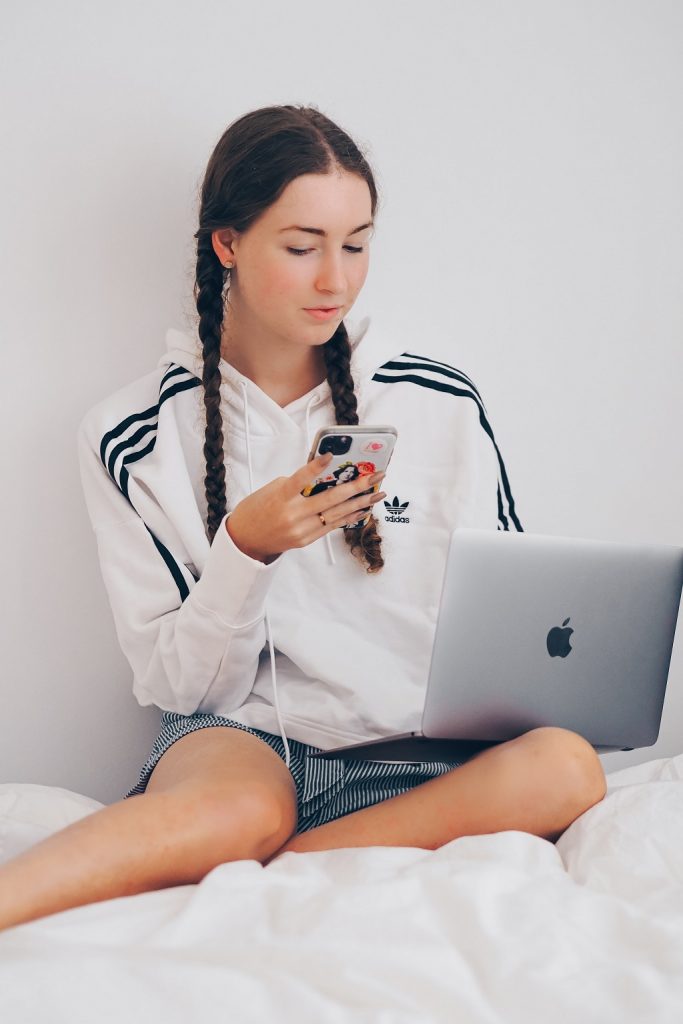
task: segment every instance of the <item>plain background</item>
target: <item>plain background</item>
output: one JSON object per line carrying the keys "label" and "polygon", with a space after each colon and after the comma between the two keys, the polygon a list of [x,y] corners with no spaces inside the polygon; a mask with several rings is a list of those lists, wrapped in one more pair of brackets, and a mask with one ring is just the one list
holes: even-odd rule
{"label": "plain background", "polygon": [[[683,543],[680,410],[683,254],[683,5],[675,0],[451,0],[447,2],[230,2],[226,0],[93,2],[17,0],[4,6],[0,67],[3,124],[1,179],[4,499],[0,513],[8,577],[2,623],[3,672],[0,780],[67,787],[109,804],[134,784],[158,729],[159,710],[139,707],[131,693],[131,671],[118,645],[80,484],[74,432],[88,407],[158,364],[167,327],[187,328],[192,296],[198,191],[209,154],[227,125],[251,108],[280,103],[314,104],[351,133],[372,164],[382,196],[369,276],[351,316],[375,315],[406,347],[463,368],[484,394],[525,531],[630,542]],[[602,757],[606,770],[683,752],[682,643],[675,641],[661,733],[656,746]]]}

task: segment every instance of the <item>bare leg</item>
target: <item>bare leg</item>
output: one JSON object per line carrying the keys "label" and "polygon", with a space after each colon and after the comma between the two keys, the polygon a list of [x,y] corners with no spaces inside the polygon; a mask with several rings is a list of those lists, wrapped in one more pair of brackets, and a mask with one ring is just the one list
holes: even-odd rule
{"label": "bare leg", "polygon": [[406,846],[435,849],[460,836],[512,830],[525,831],[554,842],[579,815],[605,796],[606,782],[600,759],[588,742],[571,731],[552,727],[543,727],[481,752],[462,765],[409,791],[292,837],[264,863],[286,852],[302,852],[364,846]]}
{"label": "bare leg", "polygon": [[174,741],[159,760],[149,779],[145,793],[110,804],[55,833],[0,866],[0,930],[81,905],[173,886],[198,883],[211,869],[224,862],[245,859],[264,860],[292,834],[296,821],[296,789],[291,775],[278,755],[260,738],[235,728],[211,727],[192,732]]}
{"label": "bare leg", "polygon": [[266,857],[281,840],[269,841],[264,816],[257,804],[244,805],[238,800],[216,808],[172,791],[136,795],[103,808],[63,828],[0,866],[0,930],[82,905],[156,889],[199,882],[214,866],[225,861]]}

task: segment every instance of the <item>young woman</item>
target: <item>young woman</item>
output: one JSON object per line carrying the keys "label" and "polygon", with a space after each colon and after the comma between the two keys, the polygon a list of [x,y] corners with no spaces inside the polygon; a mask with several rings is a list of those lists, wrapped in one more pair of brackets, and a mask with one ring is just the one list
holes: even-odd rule
{"label": "young woman", "polygon": [[[159,366],[89,410],[78,429],[83,485],[120,644],[132,667],[137,701],[164,709],[160,733],[135,785],[123,799],[84,818],[0,866],[0,928],[87,903],[202,879],[217,863],[251,857],[265,864],[281,852],[377,845],[412,845],[432,850],[461,835],[516,829],[554,840],[606,791],[601,762],[588,742],[569,730],[542,727],[458,762],[414,763],[309,759],[309,752],[419,728],[448,541],[457,524],[521,531],[507,475],[480,392],[464,372],[413,350],[426,345],[383,339],[366,318],[359,326],[348,317],[367,275],[379,195],[368,162],[347,134],[315,108],[287,105],[262,108],[240,117],[221,136],[209,161],[201,190],[196,265],[197,338],[171,328]],[[313,436],[321,425],[362,423],[395,425],[399,437],[383,491],[371,473],[345,472],[334,486],[312,486],[324,473],[324,460],[307,461]],[[406,252],[413,252],[417,228],[406,218]]]}

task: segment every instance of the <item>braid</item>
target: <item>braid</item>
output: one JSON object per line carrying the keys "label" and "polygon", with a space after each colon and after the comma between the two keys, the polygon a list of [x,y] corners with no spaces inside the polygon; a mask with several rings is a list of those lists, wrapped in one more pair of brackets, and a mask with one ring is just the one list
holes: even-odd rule
{"label": "braid", "polygon": [[[210,239],[198,244],[195,298],[199,315],[199,335],[203,345],[203,386],[206,421],[204,452],[206,464],[205,486],[208,536],[211,544],[226,511],[224,440],[221,406],[220,340],[224,308],[222,295],[224,270],[214,251]],[[342,321],[333,336],[323,347],[327,376],[335,409],[336,424],[358,425],[357,402],[350,368],[351,350],[345,325]],[[344,529],[345,540],[354,555],[368,564],[367,573],[377,573],[384,565],[376,517],[371,513],[364,527]]]}
{"label": "braid", "polygon": [[[229,227],[239,234],[247,232],[263,212],[279,199],[288,184],[303,175],[320,175],[341,171],[356,175],[367,183],[374,219],[378,198],[377,186],[367,160],[348,134],[315,107],[283,105],[259,108],[236,119],[221,136],[210,157],[202,183],[199,217],[194,295],[199,318],[198,331],[202,346],[202,378],[205,415],[204,456],[206,467],[204,483],[207,506],[207,533],[211,545],[226,511],[226,475],[221,394],[221,346],[225,308],[226,271],[214,246],[214,233]],[[337,424],[358,425],[357,402],[350,368],[351,349],[346,328],[342,320],[334,334],[322,347]],[[368,573],[377,573],[384,565],[376,518],[370,513],[365,526],[343,530],[353,555],[366,564]]]}
{"label": "braid", "polygon": [[203,345],[203,393],[206,416],[204,455],[206,464],[205,491],[207,502],[207,525],[209,542],[212,543],[216,532],[226,512],[226,501],[223,427],[221,409],[221,374],[220,370],[221,346],[221,331],[224,311],[223,298],[223,280],[225,271],[217,257],[212,245],[210,236],[205,235],[197,241],[196,281],[194,293],[199,319],[198,332]]}
{"label": "braid", "polygon": [[[359,421],[353,378],[350,371],[351,350],[345,325],[342,321],[333,336],[323,347],[328,380],[335,408],[335,418],[337,424],[357,425]],[[367,573],[377,573],[384,565],[381,550],[382,537],[377,530],[377,519],[371,512],[367,523],[359,527],[344,530],[345,539],[355,557],[360,550],[359,560],[368,563]]]}

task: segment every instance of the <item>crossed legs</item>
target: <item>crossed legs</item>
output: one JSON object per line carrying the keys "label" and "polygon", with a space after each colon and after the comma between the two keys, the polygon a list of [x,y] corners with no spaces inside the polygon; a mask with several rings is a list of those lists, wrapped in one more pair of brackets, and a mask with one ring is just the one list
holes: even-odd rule
{"label": "crossed legs", "polygon": [[284,762],[264,741],[238,729],[211,727],[182,737],[160,758],[144,794],[111,804],[50,836],[0,866],[0,930],[88,903],[176,885],[197,883],[218,864],[239,859],[256,859],[265,865],[282,853],[369,846],[412,846],[433,850],[457,837],[512,829],[529,832],[554,842],[577,817],[604,797],[607,785],[601,763],[591,745],[576,733],[553,727],[537,728],[515,739],[480,752],[468,762],[409,791],[296,836],[296,787]]}
{"label": "crossed legs", "polygon": [[606,781],[600,758],[587,740],[572,731],[556,727],[539,727],[511,740],[480,752],[463,764],[402,794],[291,837],[266,863],[285,852],[301,852],[359,846],[411,846],[427,849],[435,849],[460,836],[514,830],[529,832],[554,843],[575,819],[606,796]]}

